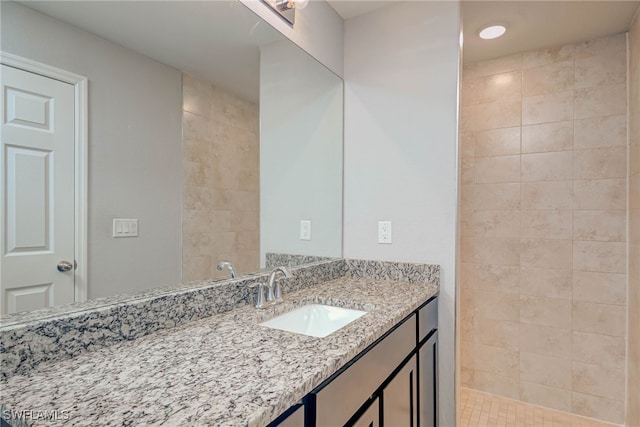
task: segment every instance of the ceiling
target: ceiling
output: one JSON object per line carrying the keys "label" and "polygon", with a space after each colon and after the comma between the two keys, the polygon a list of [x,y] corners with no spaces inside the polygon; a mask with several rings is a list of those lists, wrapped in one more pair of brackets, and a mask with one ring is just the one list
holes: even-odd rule
{"label": "ceiling", "polygon": [[282,35],[239,2],[231,1],[48,1],[20,1],[23,5],[75,26],[192,75],[210,81],[247,99],[257,102],[259,93],[259,46],[285,39]]}
{"label": "ceiling", "polygon": [[[640,1],[492,1],[471,0],[462,2],[464,42],[463,57],[465,64],[503,56],[519,52],[548,48],[628,31]],[[328,0],[329,4],[346,20],[359,16],[384,7],[390,7],[399,1],[383,0],[379,1],[361,0]],[[482,27],[494,23],[501,23],[507,27],[507,33],[501,38],[489,41],[480,39],[477,34]]]}

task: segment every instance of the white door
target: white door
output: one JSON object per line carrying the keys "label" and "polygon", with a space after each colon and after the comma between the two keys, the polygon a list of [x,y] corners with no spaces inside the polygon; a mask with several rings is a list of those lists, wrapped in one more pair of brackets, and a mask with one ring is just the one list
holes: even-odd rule
{"label": "white door", "polygon": [[4,314],[31,310],[74,302],[74,173],[74,85],[3,65],[0,76],[2,90],[0,107],[1,127],[1,167],[0,187],[2,206],[0,216],[2,220],[0,278],[0,310]]}

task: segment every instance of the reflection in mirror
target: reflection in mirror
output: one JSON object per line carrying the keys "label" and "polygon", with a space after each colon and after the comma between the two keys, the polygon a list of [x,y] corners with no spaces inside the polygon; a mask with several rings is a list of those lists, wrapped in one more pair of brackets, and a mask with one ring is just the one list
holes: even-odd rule
{"label": "reflection in mirror", "polygon": [[[8,228],[2,231],[1,309],[3,314],[134,292],[138,293],[196,280],[229,277],[229,269],[216,270],[220,261],[230,261],[239,275],[269,267],[269,260],[299,262],[341,256],[342,174],[342,80],[336,76],[237,1],[169,2],[141,1],[117,2],[1,2],[3,64],[15,56],[79,75],[88,79],[87,108],[87,208],[75,218],[87,217],[86,232],[65,237],[51,224],[50,240],[60,247],[63,237],[86,245],[87,260],[73,272],[57,272],[57,261],[78,258],[79,244],[68,254],[54,254],[37,269],[44,275],[25,281],[23,274],[6,274]],[[73,289],[66,300],[54,292],[59,274],[70,274]],[[7,123],[3,123],[3,154],[7,146],[22,147],[22,141],[8,140]],[[75,192],[79,186],[58,188],[51,182],[51,195]],[[8,209],[7,183],[2,181],[2,213]],[[114,223],[114,219],[135,220],[135,229],[128,222]],[[302,255],[288,258],[267,253]],[[32,180],[29,170],[23,175]]]}

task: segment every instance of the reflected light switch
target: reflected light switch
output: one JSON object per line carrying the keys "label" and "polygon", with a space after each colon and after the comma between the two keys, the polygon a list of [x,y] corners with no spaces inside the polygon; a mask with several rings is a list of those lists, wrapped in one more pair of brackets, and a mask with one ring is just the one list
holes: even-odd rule
{"label": "reflected light switch", "polygon": [[138,219],[122,219],[118,218],[113,220],[113,238],[126,237],[138,237]]}

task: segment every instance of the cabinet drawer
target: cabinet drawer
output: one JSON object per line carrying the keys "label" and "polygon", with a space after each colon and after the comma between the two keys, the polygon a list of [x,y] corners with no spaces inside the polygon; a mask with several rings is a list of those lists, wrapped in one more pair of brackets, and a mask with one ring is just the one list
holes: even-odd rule
{"label": "cabinet drawer", "polygon": [[439,299],[435,298],[420,309],[418,313],[418,317],[419,338],[420,343],[432,330],[437,329],[438,321],[438,300]]}
{"label": "cabinet drawer", "polygon": [[379,387],[383,382],[415,347],[416,316],[414,314],[338,376],[316,393],[316,427],[331,427],[344,425],[361,406]]}

